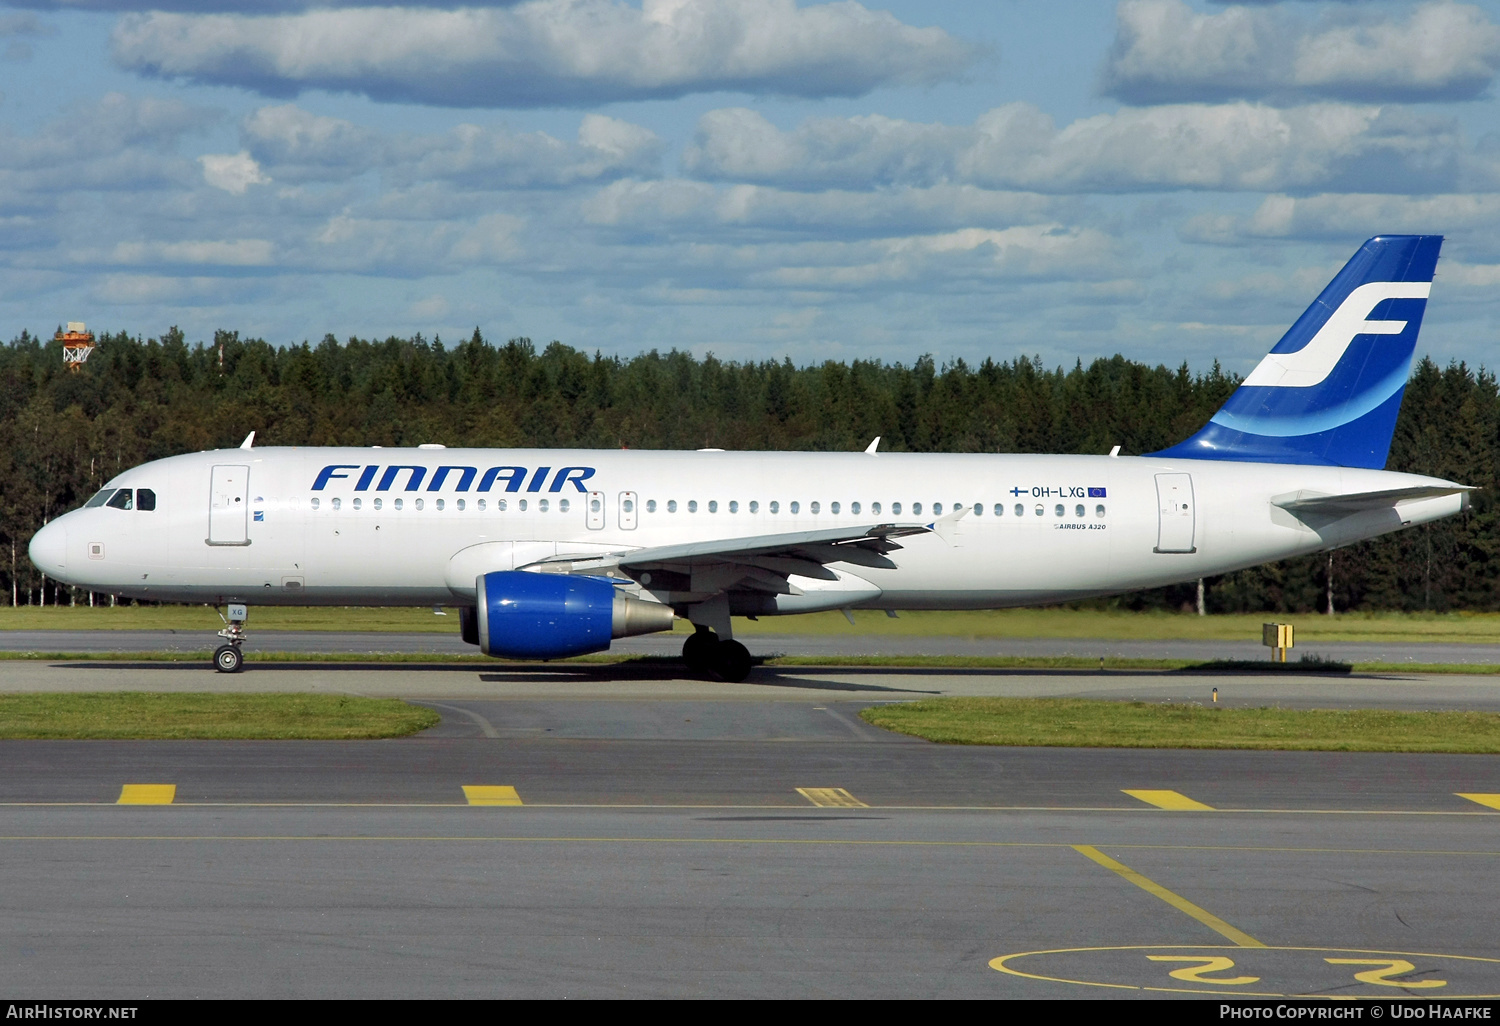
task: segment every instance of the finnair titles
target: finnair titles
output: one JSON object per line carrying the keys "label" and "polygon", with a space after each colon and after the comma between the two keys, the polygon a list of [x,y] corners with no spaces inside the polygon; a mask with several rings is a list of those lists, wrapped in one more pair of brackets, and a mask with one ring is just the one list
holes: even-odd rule
{"label": "finnair titles", "polygon": [[692,668],[740,681],[751,669],[750,653],[733,638],[733,616],[770,616],[834,609],[982,609],[1054,602],[1166,585],[1338,547],[1458,513],[1469,505],[1467,485],[1384,469],[1442,239],[1438,236],[1380,236],[1367,241],[1201,431],[1169,449],[1141,456],[880,453],[832,453],[251,447],[189,454],[146,463],[118,475],[82,507],[54,520],[35,535],[28,551],[37,568],[66,584],[140,599],[225,605],[229,614],[214,664],[227,673],[242,668],[247,605],[457,605],[464,638],[492,656],[547,660],[607,649],[615,637],[669,630],[679,617],[695,625],[682,653]]}

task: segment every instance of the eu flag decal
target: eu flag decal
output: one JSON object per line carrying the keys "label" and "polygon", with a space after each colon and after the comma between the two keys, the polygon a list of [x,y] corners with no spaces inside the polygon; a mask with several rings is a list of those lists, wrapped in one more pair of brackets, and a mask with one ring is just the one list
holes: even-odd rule
{"label": "eu flag decal", "polygon": [[1089,498],[1106,498],[1106,488],[1102,487],[1089,487],[1087,490]]}

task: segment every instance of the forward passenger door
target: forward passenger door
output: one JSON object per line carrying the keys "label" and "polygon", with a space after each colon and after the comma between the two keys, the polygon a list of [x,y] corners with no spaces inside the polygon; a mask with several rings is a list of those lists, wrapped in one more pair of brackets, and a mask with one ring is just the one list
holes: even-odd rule
{"label": "forward passenger door", "polygon": [[207,541],[208,545],[241,546],[248,545],[248,466],[215,465],[211,471],[210,519]]}

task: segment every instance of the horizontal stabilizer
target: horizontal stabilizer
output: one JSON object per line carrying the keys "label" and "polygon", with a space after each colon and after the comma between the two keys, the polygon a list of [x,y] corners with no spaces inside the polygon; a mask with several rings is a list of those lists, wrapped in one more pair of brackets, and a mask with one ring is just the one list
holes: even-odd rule
{"label": "horizontal stabilizer", "polygon": [[1271,498],[1272,504],[1296,515],[1307,514],[1331,516],[1345,516],[1368,510],[1391,507],[1401,502],[1469,493],[1473,487],[1454,485],[1418,486],[1385,490],[1331,495],[1302,490]]}

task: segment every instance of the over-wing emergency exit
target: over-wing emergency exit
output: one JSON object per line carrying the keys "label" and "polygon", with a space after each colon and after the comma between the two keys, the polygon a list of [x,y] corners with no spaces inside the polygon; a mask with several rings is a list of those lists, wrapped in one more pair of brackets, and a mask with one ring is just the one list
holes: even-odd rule
{"label": "over-wing emergency exit", "polygon": [[[547,660],[606,649],[614,638],[670,629],[678,617],[696,625],[683,650],[690,666],[739,681],[751,670],[750,654],[732,635],[732,618],[837,609],[976,609],[1047,603],[1160,586],[1337,547],[1460,512],[1470,489],[1455,482],[1383,471],[1442,240],[1441,236],[1380,236],[1368,240],[1202,430],[1179,445],[1145,456],[940,454],[832,453],[250,447],[183,455],[147,463],[120,474],[86,504],[40,529],[29,546],[36,567],[65,584],[141,599],[237,605],[448,605],[460,607],[463,636],[489,655]],[[214,662],[225,672],[241,669],[245,636],[241,619],[229,622]]]}

